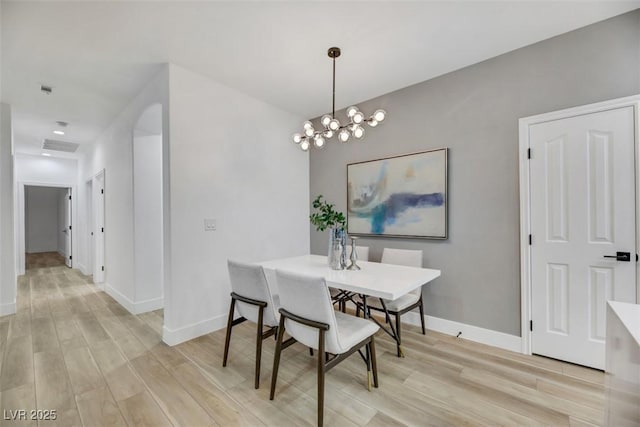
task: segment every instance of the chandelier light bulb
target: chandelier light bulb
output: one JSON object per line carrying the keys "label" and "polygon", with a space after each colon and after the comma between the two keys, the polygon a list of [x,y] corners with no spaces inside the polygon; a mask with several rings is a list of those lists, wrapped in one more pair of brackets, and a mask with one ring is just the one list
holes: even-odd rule
{"label": "chandelier light bulb", "polygon": [[366,122],[368,123],[370,127],[376,127],[378,125],[378,121],[373,117],[372,117]]}
{"label": "chandelier light bulb", "polygon": [[364,136],[365,132],[364,128],[358,125],[356,126],[355,126],[352,132],[353,132],[353,136],[357,139],[361,139]]}
{"label": "chandelier light bulb", "polygon": [[328,139],[332,138],[334,136],[334,132],[332,130],[328,129],[329,130],[324,131],[324,137]]}
{"label": "chandelier light bulb", "polygon": [[303,151],[307,151],[309,148],[309,142],[307,140],[303,140],[300,145],[300,147]]}
{"label": "chandelier light bulb", "polygon": [[318,135],[314,138],[314,144],[316,148],[321,148],[323,147],[325,143],[325,139],[322,136]]}
{"label": "chandelier light bulb", "polygon": [[313,129],[313,125],[311,121],[305,121],[303,124],[303,129]]}
{"label": "chandelier light bulb", "polygon": [[325,128],[329,126],[329,122],[331,121],[333,117],[331,115],[327,114],[321,118],[321,123]]}
{"label": "chandelier light bulb", "polygon": [[337,119],[333,119],[329,122],[328,127],[329,129],[333,131],[335,131],[339,129],[340,127],[340,123]]}
{"label": "chandelier light bulb", "polygon": [[353,117],[355,113],[359,111],[358,107],[354,106],[351,106],[346,109],[346,113],[349,118],[351,118]]}
{"label": "chandelier light bulb", "polygon": [[364,119],[364,114],[361,112],[359,111],[355,113],[352,118],[353,123],[358,124],[362,123]]}
{"label": "chandelier light bulb", "polygon": [[310,128],[305,128],[304,132],[307,137],[311,137],[313,136],[315,131],[313,127],[308,127]]}
{"label": "chandelier light bulb", "polygon": [[348,141],[350,137],[350,134],[348,130],[344,129],[340,131],[338,137],[340,141],[344,143]]}
{"label": "chandelier light bulb", "polygon": [[293,139],[294,143],[299,144],[302,140],[302,135],[300,133],[296,133],[293,135]]}
{"label": "chandelier light bulb", "polygon": [[378,122],[382,122],[385,119],[386,115],[386,111],[381,109],[375,111],[372,117]]}

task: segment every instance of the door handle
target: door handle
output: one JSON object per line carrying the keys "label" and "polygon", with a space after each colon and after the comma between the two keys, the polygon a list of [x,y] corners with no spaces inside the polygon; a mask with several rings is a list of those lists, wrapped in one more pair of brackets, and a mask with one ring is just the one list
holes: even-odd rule
{"label": "door handle", "polygon": [[604,255],[605,258],[615,258],[617,261],[630,262],[631,258],[630,252],[621,252],[617,251],[615,256],[613,255]]}

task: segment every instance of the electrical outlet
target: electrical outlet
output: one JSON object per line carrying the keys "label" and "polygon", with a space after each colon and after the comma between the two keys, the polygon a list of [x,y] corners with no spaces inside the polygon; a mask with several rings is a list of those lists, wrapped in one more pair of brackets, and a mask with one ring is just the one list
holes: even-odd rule
{"label": "electrical outlet", "polygon": [[204,230],[207,231],[216,231],[216,220],[214,219],[205,219],[204,222]]}

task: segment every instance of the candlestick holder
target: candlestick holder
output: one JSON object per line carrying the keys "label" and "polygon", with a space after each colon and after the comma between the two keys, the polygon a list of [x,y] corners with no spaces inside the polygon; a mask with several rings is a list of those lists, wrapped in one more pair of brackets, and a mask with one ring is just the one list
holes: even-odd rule
{"label": "candlestick holder", "polygon": [[357,264],[356,239],[357,241],[358,237],[356,236],[350,236],[351,240],[351,254],[350,259],[351,263],[350,264],[347,268],[347,270],[359,270],[361,269]]}

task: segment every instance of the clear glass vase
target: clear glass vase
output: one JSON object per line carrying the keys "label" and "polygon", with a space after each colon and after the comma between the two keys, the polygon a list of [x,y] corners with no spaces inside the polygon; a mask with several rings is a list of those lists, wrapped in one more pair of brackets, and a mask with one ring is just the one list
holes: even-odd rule
{"label": "clear glass vase", "polygon": [[344,229],[340,228],[331,228],[329,232],[328,259],[328,263],[331,268],[335,270],[343,270],[346,266],[346,233]]}

